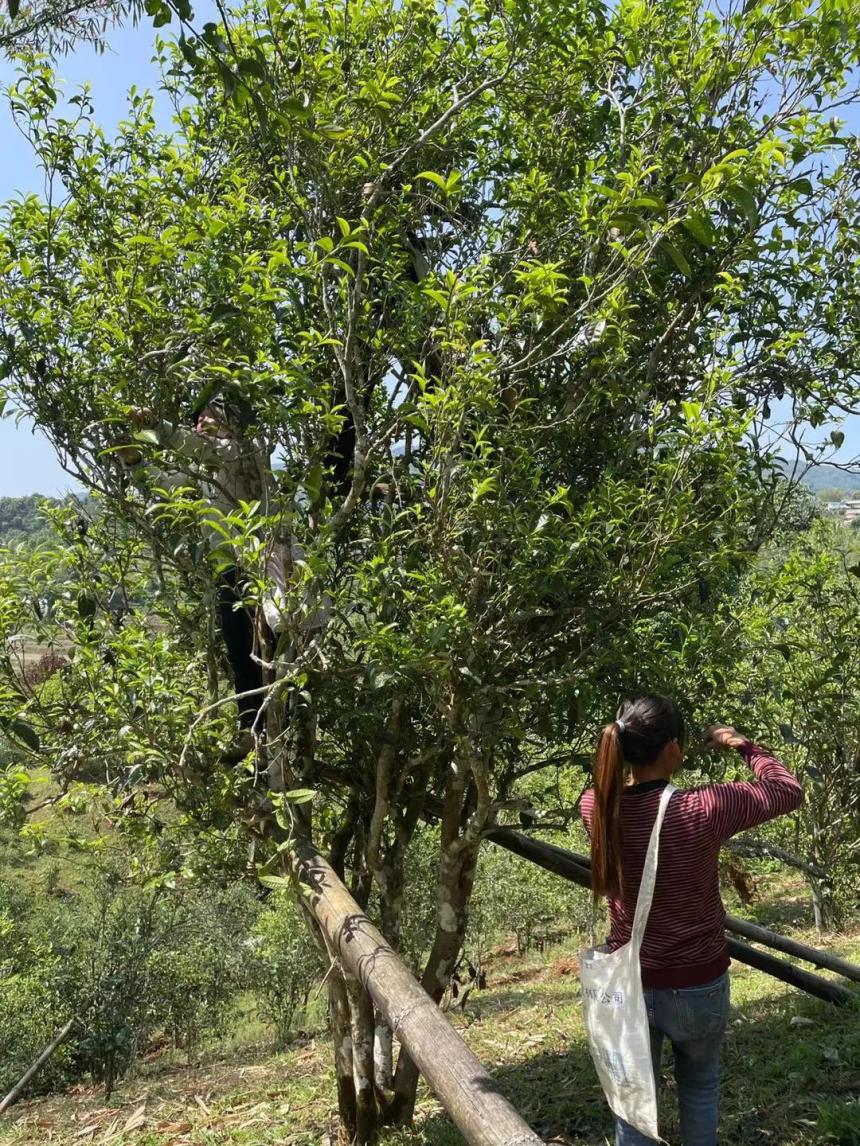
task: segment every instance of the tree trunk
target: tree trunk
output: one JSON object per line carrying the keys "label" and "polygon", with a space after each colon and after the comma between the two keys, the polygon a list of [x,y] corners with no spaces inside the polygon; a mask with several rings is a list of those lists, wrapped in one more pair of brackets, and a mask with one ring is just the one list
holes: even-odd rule
{"label": "tree trunk", "polygon": [[810,882],[815,929],[820,933],[831,929],[833,924],[831,906],[826,881],[813,878]]}
{"label": "tree trunk", "polygon": [[[420,983],[435,1004],[440,1002],[447,987],[461,950],[468,921],[468,907],[474,881],[480,839],[466,847],[458,847],[464,783],[455,773],[448,785],[440,828],[440,862],[438,892],[438,921],[433,945]],[[386,1119],[398,1125],[408,1124],[413,1119],[419,1072],[406,1049],[402,1047],[398,1059],[394,1082],[394,1095]]]}
{"label": "tree trunk", "polygon": [[343,1137],[349,1142],[354,1141],[358,1125],[358,1116],[353,1059],[352,1033],[350,1008],[344,976],[337,964],[333,964],[329,972],[328,985],[331,1036],[333,1043],[339,1118]]}
{"label": "tree trunk", "polygon": [[304,900],[319,925],[333,953],[338,956],[346,971],[354,975],[369,994],[389,1027],[412,1058],[470,1146],[541,1146],[541,1142],[501,1094],[492,1078],[438,1008],[424,992],[308,839],[293,839],[289,858],[294,874],[305,890]]}
{"label": "tree trunk", "polygon": [[377,1141],[378,1133],[378,1110],[376,1096],[374,1064],[374,1009],[372,999],[356,978],[346,974],[345,981],[350,1010],[352,1046],[352,1060],[356,1110],[356,1125],[353,1140],[356,1146],[370,1146]]}
{"label": "tree trunk", "polygon": [[377,1015],[374,1034],[374,1077],[378,1093],[392,1090],[394,1083],[393,1058],[393,1036],[390,1028],[385,1022],[381,1015]]}

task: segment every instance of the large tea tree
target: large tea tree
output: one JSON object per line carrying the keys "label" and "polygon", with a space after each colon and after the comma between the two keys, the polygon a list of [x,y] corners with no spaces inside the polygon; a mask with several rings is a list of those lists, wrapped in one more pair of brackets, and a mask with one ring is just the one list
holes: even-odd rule
{"label": "large tea tree", "polygon": [[[177,110],[173,137],[157,132],[148,98],[135,93],[117,139],[105,139],[84,93],[60,116],[51,71],[30,59],[9,100],[46,171],[48,195],[11,202],[3,212],[0,329],[7,396],[49,434],[64,464],[92,493],[90,525],[65,519],[65,549],[52,561],[9,562],[1,613],[6,634],[65,635],[74,653],[54,690],[27,690],[9,657],[3,684],[8,735],[68,780],[84,774],[128,804],[170,796],[209,840],[248,827],[264,860],[273,814],[293,832],[315,836],[396,945],[404,895],[403,854],[420,817],[439,822],[438,912],[422,982],[438,999],[460,951],[480,837],[522,777],[581,744],[614,703],[634,655],[647,662],[646,619],[687,627],[758,546],[773,512],[761,428],[777,399],[799,425],[855,402],[856,153],[835,118],[855,66],[855,5],[746,5],[718,16],[685,4],[433,4],[375,2],[250,6],[221,26],[198,26],[186,5],[149,4],[157,21],[181,31],[176,45],[160,48]],[[292,551],[278,640],[261,642],[268,735],[240,767],[226,757],[233,711],[212,604],[219,570],[235,562],[245,571],[249,609],[266,597],[272,549]],[[244,403],[259,464],[255,494],[214,513],[199,491],[208,463],[188,446],[193,408],[226,384]],[[330,974],[341,1117],[352,1137],[371,1140],[382,1103],[374,1089],[372,1010],[357,984]],[[393,1080],[383,1052],[375,1073],[393,1117],[411,1116],[417,1072],[402,1054]]]}

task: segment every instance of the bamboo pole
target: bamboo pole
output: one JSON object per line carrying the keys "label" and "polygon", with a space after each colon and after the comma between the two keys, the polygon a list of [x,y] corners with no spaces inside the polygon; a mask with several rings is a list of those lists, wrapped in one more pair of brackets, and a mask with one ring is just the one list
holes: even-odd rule
{"label": "bamboo pole", "polygon": [[823,950],[817,949],[790,938],[781,935],[750,921],[729,914],[726,918],[726,929],[738,935],[813,964],[818,967],[832,971],[856,982],[860,983],[860,967],[839,956]]}
{"label": "bamboo pole", "polygon": [[527,1125],[501,1093],[493,1079],[359,907],[325,859],[309,840],[297,839],[291,844],[290,863],[307,900],[307,905],[346,968],[361,982],[391,1029],[471,1146],[541,1146],[541,1140]]}
{"label": "bamboo pole", "polygon": [[68,1036],[77,1020],[76,1016],[73,1016],[30,1066],[20,1079],[0,1103],[0,1115],[6,1112],[18,1099],[29,1082]]}
{"label": "bamboo pole", "polygon": [[[590,858],[527,836],[505,827],[493,827],[485,831],[485,837],[502,847],[570,881],[587,888],[591,887]],[[759,951],[727,935],[729,950],[733,958],[763,971],[780,980],[831,1003],[842,1005],[855,999],[855,994],[847,988]],[[835,963],[851,969],[851,977],[860,982],[860,968],[840,958],[774,934],[766,929],[732,916],[726,916],[726,928],[829,969],[839,970]],[[779,940],[780,946],[771,940]]]}
{"label": "bamboo pole", "polygon": [[835,1005],[844,1005],[856,1000],[857,996],[851,990],[806,970],[796,967],[765,952],[759,950],[731,936],[727,936],[726,941],[730,957],[762,971],[788,984]]}

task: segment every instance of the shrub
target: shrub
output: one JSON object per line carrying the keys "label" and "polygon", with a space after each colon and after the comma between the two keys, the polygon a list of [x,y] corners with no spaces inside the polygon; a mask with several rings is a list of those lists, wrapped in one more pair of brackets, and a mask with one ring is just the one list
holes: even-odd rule
{"label": "shrub", "polygon": [[274,1027],[277,1046],[282,1047],[287,1043],[296,1017],[307,1009],[311,990],[320,981],[324,971],[322,956],[311,939],[299,908],[288,893],[279,891],[270,896],[267,909],[262,912],[245,946],[254,967],[254,990],[258,1000],[260,1017]]}
{"label": "shrub", "polygon": [[[0,1095],[11,1088],[38,1055],[73,1014],[73,1006],[65,990],[63,960],[47,940],[30,935],[24,925],[26,902],[8,889],[0,888],[0,1062]],[[74,1077],[73,1048],[67,1044],[58,1049],[39,1074],[37,1084],[40,1090],[52,1090],[67,1084]]]}

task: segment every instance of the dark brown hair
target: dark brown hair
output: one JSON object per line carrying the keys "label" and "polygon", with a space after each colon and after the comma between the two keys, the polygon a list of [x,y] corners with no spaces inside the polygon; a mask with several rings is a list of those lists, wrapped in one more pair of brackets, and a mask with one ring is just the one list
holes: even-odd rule
{"label": "dark brown hair", "polygon": [[595,899],[605,896],[620,897],[623,887],[623,841],[621,805],[625,779],[625,765],[647,765],[654,762],[667,744],[676,739],[683,745],[685,731],[683,717],[679,708],[673,700],[659,695],[645,695],[627,699],[622,703],[615,721],[605,726],[598,741],[594,766],[594,783],[595,801],[591,832],[592,888]]}

